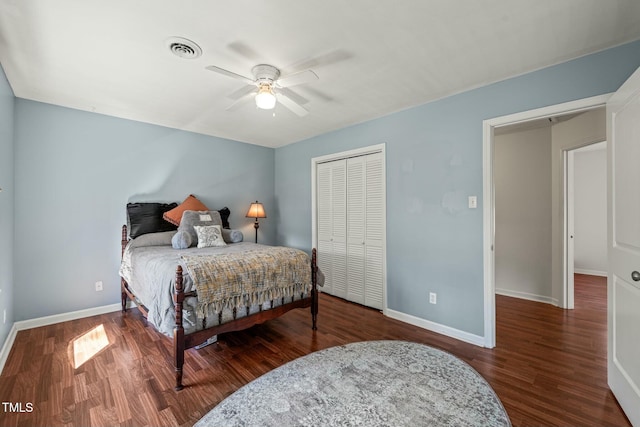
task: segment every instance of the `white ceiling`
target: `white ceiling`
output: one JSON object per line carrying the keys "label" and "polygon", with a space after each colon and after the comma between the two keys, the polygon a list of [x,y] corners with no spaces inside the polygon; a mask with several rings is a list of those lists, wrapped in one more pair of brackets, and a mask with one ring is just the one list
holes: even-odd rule
{"label": "white ceiling", "polygon": [[[272,147],[281,146],[564,61],[640,38],[640,0],[329,0],[319,1],[283,0],[188,1],[148,0],[82,1],[78,0],[0,0],[0,62],[17,97]],[[307,68],[313,69],[320,80],[291,89],[308,99],[309,114],[302,118],[279,106],[274,112],[257,109],[251,102],[234,111],[224,111],[233,101],[227,96],[243,86],[242,82],[204,69],[212,64],[249,77],[254,64],[266,63],[279,67],[284,75]],[[165,41],[174,35],[194,40],[204,51],[198,59],[182,59],[170,53]]]}

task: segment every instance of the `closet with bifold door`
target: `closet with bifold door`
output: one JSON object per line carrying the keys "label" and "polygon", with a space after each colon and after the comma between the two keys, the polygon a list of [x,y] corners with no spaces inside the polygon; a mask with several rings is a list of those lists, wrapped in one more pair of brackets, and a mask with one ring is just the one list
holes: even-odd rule
{"label": "closet with bifold door", "polygon": [[385,221],[385,181],[383,151],[317,163],[316,168],[316,212],[318,259],[318,264],[325,275],[325,285],[321,291],[361,304],[378,309],[384,309]]}

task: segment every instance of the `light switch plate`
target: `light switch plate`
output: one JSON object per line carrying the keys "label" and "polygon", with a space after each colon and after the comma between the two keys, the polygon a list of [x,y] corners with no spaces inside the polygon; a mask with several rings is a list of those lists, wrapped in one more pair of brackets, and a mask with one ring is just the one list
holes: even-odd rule
{"label": "light switch plate", "polygon": [[474,209],[477,208],[477,196],[469,196],[468,199],[468,206],[470,209]]}

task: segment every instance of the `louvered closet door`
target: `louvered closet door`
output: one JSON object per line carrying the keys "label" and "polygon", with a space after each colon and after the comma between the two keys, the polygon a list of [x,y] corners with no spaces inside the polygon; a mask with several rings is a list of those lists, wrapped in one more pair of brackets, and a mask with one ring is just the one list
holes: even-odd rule
{"label": "louvered closet door", "polygon": [[346,160],[339,160],[318,165],[317,172],[318,259],[319,266],[325,275],[325,285],[323,291],[343,298],[347,298],[346,209]]}
{"label": "louvered closet door", "polygon": [[384,194],[384,168],[382,152],[323,163],[317,166],[317,202],[318,262],[326,277],[324,292],[375,308],[382,309],[384,304],[384,253],[383,240],[385,223],[384,216],[385,201]]}
{"label": "louvered closet door", "polygon": [[347,159],[347,281],[347,299],[365,305],[365,214],[366,210],[365,185],[365,156]]}
{"label": "louvered closet door", "polygon": [[332,233],[332,217],[331,194],[331,163],[324,163],[317,166],[316,186],[317,226],[317,239],[318,237],[317,258],[318,266],[325,275],[325,284],[322,290],[333,295],[332,278],[332,267],[333,247],[331,239]]}
{"label": "louvered closet door", "polygon": [[377,153],[364,156],[349,158],[347,162],[347,300],[362,304],[379,309],[383,309],[383,238],[384,216],[384,192],[382,154]]}
{"label": "louvered closet door", "polygon": [[384,166],[382,152],[364,156],[365,164],[365,206],[366,204],[364,223],[365,234],[364,287],[364,304],[374,308],[383,309],[384,299],[384,273],[383,269],[384,261],[384,227],[386,226],[385,215]]}

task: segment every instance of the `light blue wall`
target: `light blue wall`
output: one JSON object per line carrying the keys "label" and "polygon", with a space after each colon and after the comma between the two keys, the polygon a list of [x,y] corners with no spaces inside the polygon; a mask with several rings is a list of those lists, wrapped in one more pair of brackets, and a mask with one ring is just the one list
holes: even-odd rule
{"label": "light blue wall", "polygon": [[[0,65],[0,187],[2,191],[0,195],[0,349],[7,337],[14,320],[13,307],[14,273],[13,275],[14,199],[13,153],[14,149],[13,139],[14,127],[14,94]],[[7,316],[6,323],[2,322],[5,309]]]}
{"label": "light blue wall", "polygon": [[[269,217],[261,221],[260,241],[309,249],[311,245],[310,161],[312,157],[385,142],[387,153],[387,255],[389,308],[482,336],[483,332],[482,233],[482,120],[530,109],[614,91],[640,64],[640,41],[478,89],[295,144],[276,150],[14,98],[4,75],[0,75],[0,188],[0,264],[0,304],[7,306],[8,322],[116,303],[119,299],[119,238],[127,201],[181,201],[189,192],[197,195],[211,208],[230,206],[232,226],[241,228],[249,240],[253,234],[252,221],[243,217],[250,200],[264,201]],[[465,209],[467,195],[480,195],[478,210]],[[438,292],[438,305],[427,304],[428,292]],[[96,293],[93,282],[103,280],[106,290]],[[4,341],[9,327],[0,323],[0,342]]]}
{"label": "light blue wall", "polygon": [[[247,144],[25,100],[17,98],[15,114],[15,268],[15,320],[22,320],[116,303],[119,299],[120,229],[126,219],[125,206],[128,201],[181,201],[192,192],[213,210],[227,206],[232,210],[231,227],[242,229],[249,240],[253,238],[252,220],[243,217],[251,201],[261,200],[268,212],[274,204],[274,149]],[[275,243],[276,235],[271,218],[261,220],[260,242]],[[104,281],[104,292],[96,292],[94,283],[99,280]]]}
{"label": "light blue wall", "polygon": [[[311,245],[311,158],[318,156],[386,142],[387,210],[387,264],[388,308],[481,336],[484,335],[483,316],[482,120],[615,91],[640,64],[640,42],[635,42],[447,98],[394,114],[277,149],[275,155],[275,195],[277,203],[277,243],[308,249]],[[466,209],[467,197],[471,195],[478,195],[478,209]],[[428,304],[428,292],[438,293],[438,305]]]}

